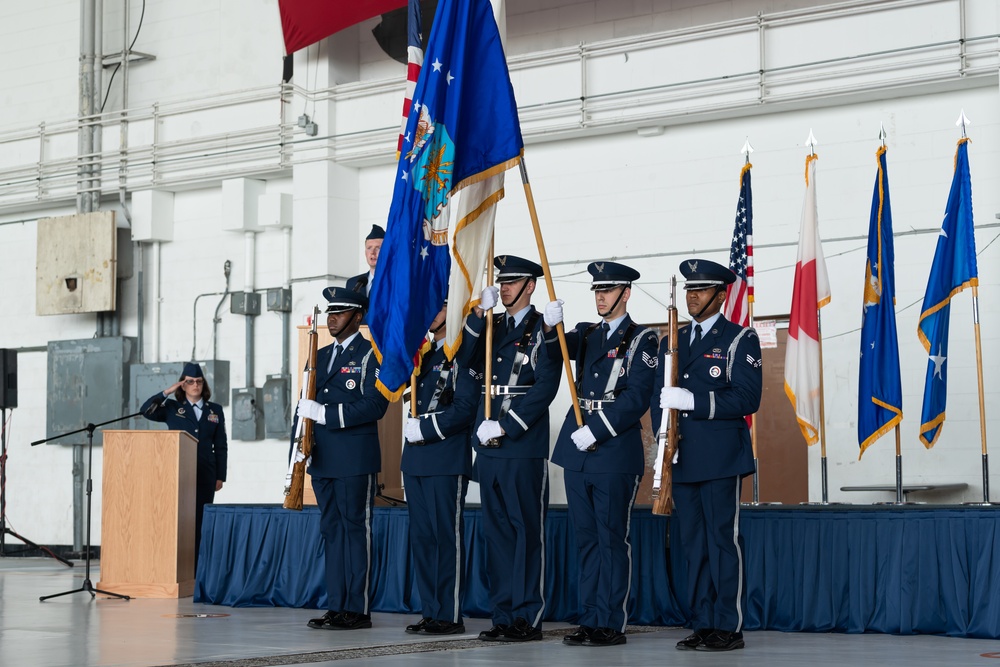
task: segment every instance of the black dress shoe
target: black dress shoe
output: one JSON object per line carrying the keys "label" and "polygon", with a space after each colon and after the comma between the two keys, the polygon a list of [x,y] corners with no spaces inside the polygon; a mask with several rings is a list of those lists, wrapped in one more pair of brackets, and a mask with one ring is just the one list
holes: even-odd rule
{"label": "black dress shoe", "polygon": [[695,631],[685,638],[676,643],[676,648],[679,650],[694,650],[706,640],[710,635],[714,634],[714,630],[710,629],[700,629]]}
{"label": "black dress shoe", "polygon": [[742,632],[733,632],[717,630],[696,647],[696,650],[703,651],[728,651],[736,649],[741,649],[745,646]]}
{"label": "black dress shoe", "polygon": [[309,628],[318,629],[325,629],[329,630],[336,629],[335,627],[339,622],[340,616],[340,612],[327,611],[322,617],[318,618],[310,619],[307,624]]}
{"label": "black dress shoe", "polygon": [[445,621],[431,620],[423,627],[423,634],[432,635],[445,635],[462,634],[466,631],[463,623],[457,623]]}
{"label": "black dress shoe", "polygon": [[582,646],[593,647],[611,646],[616,645],[625,644],[627,640],[625,634],[619,631],[609,628],[598,628],[591,633],[591,635],[582,642]]}
{"label": "black dress shoe", "polygon": [[404,631],[409,634],[420,634],[427,625],[432,622],[432,619],[424,617],[418,623],[407,625]]}
{"label": "black dress shoe", "polygon": [[372,624],[370,615],[353,612],[342,612],[337,620],[331,629],[338,630],[351,630],[371,628]]}
{"label": "black dress shoe", "polygon": [[508,642],[524,642],[537,640],[541,640],[542,636],[541,628],[533,627],[525,618],[519,617],[507,629],[499,639],[499,641]]}
{"label": "black dress shoe", "polygon": [[478,637],[479,640],[488,641],[500,641],[509,626],[505,624],[495,624],[491,629],[487,630],[481,631]]}
{"label": "black dress shoe", "polygon": [[595,629],[588,626],[581,625],[577,630],[563,637],[563,643],[572,646],[580,646],[593,633]]}

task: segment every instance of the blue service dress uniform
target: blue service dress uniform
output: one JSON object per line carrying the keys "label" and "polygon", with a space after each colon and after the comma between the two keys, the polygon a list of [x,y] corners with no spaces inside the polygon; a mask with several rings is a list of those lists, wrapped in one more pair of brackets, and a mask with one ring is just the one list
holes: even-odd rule
{"label": "blue service dress uniform", "polygon": [[[591,628],[608,628],[623,633],[627,624],[632,568],[630,533],[631,512],[644,468],[644,456],[640,420],[646,411],[657,365],[657,338],[652,330],[635,324],[627,314],[608,336],[603,326],[581,323],[566,334],[569,355],[576,361],[578,396],[581,402],[584,421],[596,438],[596,448],[588,453],[579,451],[570,437],[578,428],[574,411],[568,412],[553,451],[552,462],[563,467],[569,513],[578,547],[580,612],[579,625]],[[559,355],[558,342],[549,342],[553,356]]]}
{"label": "blue service dress uniform", "polygon": [[381,459],[377,422],[387,411],[388,401],[376,388],[378,364],[369,341],[357,333],[336,357],[328,370],[337,343],[323,347],[317,352],[315,401],[325,406],[325,425],[314,423],[314,442],[308,470],[321,514],[320,528],[325,550],[325,567],[328,609],[333,612],[351,612],[370,615],[372,559],[372,511]]}
{"label": "blue service dress uniform", "polygon": [[204,506],[214,501],[216,481],[226,481],[228,448],[224,414],[221,405],[204,400],[200,420],[196,415],[193,405],[186,400],[182,402],[164,396],[161,391],[144,402],[139,411],[149,420],[167,424],[168,429],[188,432],[197,440],[196,505],[195,528],[195,550],[196,560],[200,550],[201,532]]}
{"label": "blue service dress uniform", "polygon": [[[366,271],[364,273],[348,278],[345,284],[346,289],[359,294],[367,298],[370,293],[372,278],[370,272]],[[367,318],[367,310],[362,317],[361,324],[364,325],[368,323]]]}
{"label": "blue service dress uniform", "polygon": [[408,507],[410,548],[414,563],[414,574],[420,598],[423,618],[460,624],[465,577],[464,556],[464,509],[469,480],[472,474],[471,428],[479,398],[479,384],[470,370],[446,359],[443,348],[437,348],[424,357],[416,385],[416,404],[423,439],[419,444],[408,442],[403,447],[401,465]]}
{"label": "blue service dress uniform", "polygon": [[[548,503],[549,406],[557,391],[561,377],[558,360],[547,354],[542,336],[542,318],[532,305],[512,331],[505,326],[505,314],[494,315],[492,385],[507,387],[507,394],[480,398],[472,439],[476,453],[475,476],[480,485],[484,535],[487,542],[487,569],[494,626],[513,626],[520,617],[532,628],[540,628],[544,610],[544,526]],[[476,371],[482,393],[485,365],[485,318],[472,314],[467,318],[459,358]],[[491,419],[498,421],[505,433],[498,447],[483,447],[475,434],[483,420],[486,399],[491,401]]]}
{"label": "blue service dress uniform", "polygon": [[[755,331],[730,322],[721,315],[700,340],[691,344],[691,325],[682,326],[678,332],[678,385],[694,393],[695,409],[679,413],[679,439],[677,460],[672,469],[672,489],[675,506],[674,519],[686,559],[691,629],[741,632],[743,621],[744,568],[742,560],[742,537],[739,533],[739,514],[741,478],[755,472],[750,433],[744,417],[758,411],[762,389],[762,366],[759,339]],[[662,413],[659,404],[664,375],[659,372],[652,398],[652,424],[659,425]],[[665,336],[660,345],[660,359],[662,364],[670,346]]]}

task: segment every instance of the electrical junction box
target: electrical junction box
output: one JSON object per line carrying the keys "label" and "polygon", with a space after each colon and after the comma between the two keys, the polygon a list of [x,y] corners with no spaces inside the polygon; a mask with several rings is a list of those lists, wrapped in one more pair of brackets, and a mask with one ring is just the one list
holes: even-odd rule
{"label": "electrical junction box", "polygon": [[232,389],[232,406],[230,422],[230,435],[233,440],[252,441],[258,441],[264,439],[264,424],[262,402],[262,390],[255,387]]}
{"label": "electrical junction box", "polygon": [[286,439],[290,438],[291,416],[289,399],[290,379],[287,375],[269,375],[264,383],[263,394],[264,428],[266,438]]}
{"label": "electrical junction box", "polygon": [[284,288],[269,288],[266,294],[266,306],[268,311],[277,312],[291,312],[292,306],[292,299],[291,290]]}
{"label": "electrical junction box", "polygon": [[235,292],[231,294],[231,314],[258,316],[261,312],[261,297],[259,293],[253,292]]}

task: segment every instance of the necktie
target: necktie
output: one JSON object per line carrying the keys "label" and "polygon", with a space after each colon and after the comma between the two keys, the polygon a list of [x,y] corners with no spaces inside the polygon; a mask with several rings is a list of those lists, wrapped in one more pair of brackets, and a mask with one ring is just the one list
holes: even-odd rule
{"label": "necktie", "polygon": [[694,342],[696,343],[700,341],[702,337],[702,329],[700,324],[696,324],[694,328]]}
{"label": "necktie", "polygon": [[608,322],[602,322],[600,326],[603,338],[607,340],[610,330]]}
{"label": "necktie", "polygon": [[332,355],[328,368],[328,373],[332,371],[338,357],[343,351],[343,345],[337,344]]}
{"label": "necktie", "polygon": [[507,317],[507,332],[509,333],[513,332],[516,326],[514,317]]}

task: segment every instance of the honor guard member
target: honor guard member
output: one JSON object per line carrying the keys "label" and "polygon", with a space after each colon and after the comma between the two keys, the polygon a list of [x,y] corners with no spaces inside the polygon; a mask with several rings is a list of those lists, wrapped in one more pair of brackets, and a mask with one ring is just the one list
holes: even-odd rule
{"label": "honor guard member", "polygon": [[[626,312],[632,284],[641,274],[628,266],[612,262],[596,262],[589,264],[599,323],[581,323],[566,334],[569,355],[575,360],[577,392],[585,424],[578,427],[573,409],[568,412],[554,449],[552,461],[563,468],[569,514],[577,541],[579,566],[580,628],[563,638],[565,644],[576,646],[606,646],[624,644],[632,569],[630,535],[631,513],[645,464],[640,419],[647,409],[657,367],[657,337],[654,331],[634,322]],[[548,303],[544,317],[547,332],[563,319],[562,300]],[[547,343],[552,356],[561,356],[556,338]]]}
{"label": "honor guard member", "polygon": [[373,225],[372,229],[366,237],[364,251],[369,270],[366,272],[350,278],[346,281],[346,289],[363,294],[366,298],[370,296],[370,292],[378,258],[385,234],[384,229],[378,225]]}
{"label": "honor guard member", "polygon": [[372,531],[371,516],[381,458],[377,423],[387,410],[388,402],[376,388],[378,364],[369,341],[359,335],[358,330],[368,302],[364,295],[341,287],[327,287],[323,293],[328,302],[327,326],[335,342],[318,350],[316,366],[316,400],[300,399],[296,415],[314,420],[314,444],[308,470],[321,514],[320,528],[325,550],[325,575],[328,611],[323,617],[309,620],[308,627],[332,630],[350,630],[371,627],[370,606],[372,563]]}
{"label": "honor guard member", "polygon": [[[543,268],[534,262],[510,255],[494,258],[499,288],[491,286],[483,290],[480,306],[468,316],[458,357],[483,380],[485,368],[484,312],[496,306],[498,294],[506,311],[493,316],[492,375],[492,396],[482,396],[475,423],[476,478],[480,485],[484,535],[487,543],[487,566],[493,627],[479,634],[480,640],[515,642],[540,640],[544,603],[544,525],[548,502],[549,406],[557,391],[560,379],[559,363],[544,351],[541,314],[529,303]],[[485,401],[491,402],[490,419],[484,417]]]}
{"label": "honor guard member", "polygon": [[[676,644],[680,650],[724,651],[743,648],[743,585],[742,537],[739,533],[739,510],[742,478],[754,472],[751,438],[745,417],[759,410],[762,388],[762,363],[758,336],[753,329],[729,322],[720,312],[726,297],[726,286],[736,281],[734,273],[725,266],[702,259],[690,259],[679,265],[685,281],[687,307],[693,322],[678,328],[678,387],[664,387],[663,374],[659,373],[651,403],[653,424],[660,424],[662,409],[678,409],[680,442],[672,471],[672,491],[675,523],[685,555],[692,634]],[[665,337],[660,345],[661,359],[668,352],[669,342]]]}
{"label": "honor guard member", "polygon": [[198,363],[190,362],[185,364],[179,381],[164,391],[149,398],[140,408],[141,414],[151,421],[165,422],[170,430],[186,431],[197,439],[196,505],[195,528],[195,559],[197,563],[200,546],[204,505],[214,502],[214,493],[221,490],[226,479],[228,451],[224,414],[221,405],[209,402],[211,391]]}
{"label": "honor guard member", "polygon": [[465,632],[461,608],[465,584],[463,515],[469,480],[472,474],[471,438],[473,421],[479,400],[479,383],[468,369],[446,358],[444,349],[447,309],[446,304],[432,322],[430,328],[433,338],[429,349],[422,357],[414,396],[418,418],[409,418],[404,427],[405,444],[403,448],[401,464],[409,514],[409,538],[416,583],[421,602],[422,620],[406,628],[406,633],[438,635],[460,634]]}

